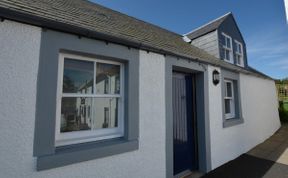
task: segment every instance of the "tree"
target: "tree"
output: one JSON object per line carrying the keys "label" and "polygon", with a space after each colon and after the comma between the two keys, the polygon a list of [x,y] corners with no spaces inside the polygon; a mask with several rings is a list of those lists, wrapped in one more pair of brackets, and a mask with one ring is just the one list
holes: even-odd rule
{"label": "tree", "polygon": [[75,91],[76,88],[73,81],[68,76],[64,75],[63,82],[63,91]]}

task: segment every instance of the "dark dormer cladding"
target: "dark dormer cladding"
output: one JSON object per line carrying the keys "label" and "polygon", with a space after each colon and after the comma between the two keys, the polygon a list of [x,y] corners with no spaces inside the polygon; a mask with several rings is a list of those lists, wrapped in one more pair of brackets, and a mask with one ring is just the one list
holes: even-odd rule
{"label": "dark dormer cladding", "polygon": [[247,58],[246,47],[245,42],[232,13],[230,12],[198,28],[188,33],[183,36],[183,40],[190,43],[195,46],[220,59],[224,61],[238,66],[247,68]]}

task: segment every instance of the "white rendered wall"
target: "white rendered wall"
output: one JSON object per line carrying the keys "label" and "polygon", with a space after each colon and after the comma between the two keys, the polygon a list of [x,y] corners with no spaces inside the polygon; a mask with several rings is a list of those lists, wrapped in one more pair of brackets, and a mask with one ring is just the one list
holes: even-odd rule
{"label": "white rendered wall", "polygon": [[46,178],[77,178],[81,177],[90,178],[109,178],[146,177],[165,178],[165,96],[164,56],[140,51],[140,104],[139,123],[140,127],[139,150],[84,162],[44,171],[36,172],[36,158],[33,157],[33,146],[35,118],[36,90],[38,67],[41,32],[40,28],[9,21],[5,20],[4,22],[0,22],[0,85],[0,145],[0,177],[27,178],[39,177]]}
{"label": "white rendered wall", "polygon": [[148,53],[145,51],[140,51],[140,86],[139,84],[140,92],[140,100],[139,98],[140,104],[140,138],[139,145],[140,149],[147,150],[146,154],[142,158],[145,163],[141,168],[136,171],[142,172],[137,177],[145,177],[149,178],[153,177],[158,178],[166,178],[166,156],[165,152],[166,148],[166,132],[165,128],[166,124],[165,105],[165,58],[163,55],[152,53],[153,52]]}
{"label": "white rendered wall", "polygon": [[33,151],[33,143],[35,119],[36,84],[37,78],[41,33],[41,29],[39,28],[21,24],[5,20],[4,22],[0,22],[0,86],[0,138],[0,177],[29,177],[31,174],[35,166],[35,160],[32,155]]}
{"label": "white rendered wall", "polygon": [[[262,142],[273,134],[280,126],[277,104],[277,96],[274,81],[256,77],[251,75],[240,74],[240,88],[242,112],[244,123],[239,125],[223,128],[222,100],[221,91],[222,82],[218,86],[213,85],[212,77],[209,77],[209,107],[211,146],[212,169],[214,169],[229,161],[234,159],[253,148],[253,147]],[[208,76],[212,76],[212,71],[215,69],[220,70],[219,68],[208,66]]]}

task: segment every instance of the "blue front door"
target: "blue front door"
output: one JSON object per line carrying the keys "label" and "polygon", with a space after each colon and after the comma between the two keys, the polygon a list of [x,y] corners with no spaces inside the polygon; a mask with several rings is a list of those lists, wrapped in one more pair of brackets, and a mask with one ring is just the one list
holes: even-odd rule
{"label": "blue front door", "polygon": [[173,77],[173,136],[173,141],[174,141],[173,145],[174,169],[174,176],[184,171],[192,171],[198,169],[197,156],[197,148],[195,120],[195,101],[194,97],[195,91],[195,84],[192,74],[186,74],[173,72]]}

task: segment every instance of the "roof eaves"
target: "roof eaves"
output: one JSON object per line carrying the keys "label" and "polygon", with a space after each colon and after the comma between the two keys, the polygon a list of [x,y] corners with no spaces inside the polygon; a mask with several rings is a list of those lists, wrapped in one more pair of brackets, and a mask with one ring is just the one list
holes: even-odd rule
{"label": "roof eaves", "polygon": [[[214,57],[215,60],[203,59],[204,58],[198,59],[200,58],[191,55],[181,54],[177,52],[173,52],[162,49],[144,44],[139,42],[133,41],[130,39],[125,39],[106,34],[101,33],[84,28],[65,23],[47,19],[42,17],[37,16],[25,13],[14,11],[10,9],[0,7],[0,18],[4,20],[5,19],[11,20],[19,22],[37,26],[58,31],[74,34],[78,36],[82,36],[99,40],[113,43],[135,48],[149,51],[165,55],[170,55],[176,57],[187,59],[187,60],[201,63],[208,64],[219,67],[223,67],[229,70],[231,70],[248,74],[254,73],[249,71],[233,65],[224,62]],[[266,76],[257,75],[266,78],[268,77]],[[214,58],[211,55],[211,59]]]}

